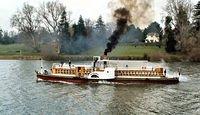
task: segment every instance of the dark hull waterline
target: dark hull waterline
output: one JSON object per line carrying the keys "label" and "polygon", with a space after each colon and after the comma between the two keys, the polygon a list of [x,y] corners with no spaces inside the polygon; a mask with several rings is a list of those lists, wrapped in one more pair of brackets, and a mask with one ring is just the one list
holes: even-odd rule
{"label": "dark hull waterline", "polygon": [[46,75],[38,74],[37,77],[37,81],[46,81],[50,82],[67,83],[84,84],[100,83],[113,84],[125,84],[142,83],[147,83],[164,84],[174,84],[179,83],[179,79],[177,78],[167,78],[165,77],[157,79],[159,78],[150,78],[152,79],[146,78],[118,78],[118,77],[114,79],[103,80],[97,79],[88,79],[77,77],[67,77],[69,78],[63,77],[52,75]]}

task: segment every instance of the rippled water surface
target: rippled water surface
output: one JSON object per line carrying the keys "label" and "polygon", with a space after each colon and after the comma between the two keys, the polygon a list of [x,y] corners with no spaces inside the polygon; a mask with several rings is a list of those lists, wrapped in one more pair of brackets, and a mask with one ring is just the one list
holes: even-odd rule
{"label": "rippled water surface", "polygon": [[[179,84],[171,85],[147,84],[119,85],[99,85],[95,84],[91,85],[64,84],[58,83],[36,82],[36,76],[34,71],[40,67],[40,61],[12,61],[2,60],[0,63],[0,115],[8,114],[17,115],[25,115],[30,114],[43,115],[60,114],[58,115],[67,114],[153,114],[199,114],[200,112],[200,64],[194,63],[170,63],[165,65],[169,67],[168,69],[172,71],[180,67],[183,75]],[[53,62],[44,62],[44,67],[49,68]]]}

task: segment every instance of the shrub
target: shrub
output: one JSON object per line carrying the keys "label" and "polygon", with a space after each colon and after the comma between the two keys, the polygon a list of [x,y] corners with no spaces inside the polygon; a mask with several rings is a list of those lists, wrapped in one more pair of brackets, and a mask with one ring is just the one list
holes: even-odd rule
{"label": "shrub", "polygon": [[150,60],[150,57],[145,53],[144,52],[143,59],[146,60]]}
{"label": "shrub", "polygon": [[200,48],[193,48],[189,54],[189,60],[195,62],[200,62]]}
{"label": "shrub", "polygon": [[160,61],[161,59],[168,60],[169,60],[169,55],[165,54],[167,53],[162,53],[159,52],[155,53],[150,54],[149,59],[150,57],[150,61]]}

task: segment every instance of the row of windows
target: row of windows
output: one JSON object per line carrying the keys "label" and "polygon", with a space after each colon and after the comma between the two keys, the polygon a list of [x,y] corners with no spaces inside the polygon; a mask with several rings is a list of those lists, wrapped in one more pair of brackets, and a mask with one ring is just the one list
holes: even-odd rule
{"label": "row of windows", "polygon": [[[77,72],[75,70],[71,70],[61,69],[55,69],[55,73],[58,74],[75,74]],[[92,72],[89,70],[84,72],[84,73],[88,75],[88,74]],[[80,70],[79,72],[81,72]]]}
{"label": "row of windows", "polygon": [[127,76],[133,76],[137,75],[146,76],[152,76],[163,75],[159,73],[154,71],[116,71],[116,75],[120,76],[124,76],[122,75]]}
{"label": "row of windows", "polygon": [[55,72],[57,74],[75,74],[75,70],[68,70],[60,69],[56,69]]}

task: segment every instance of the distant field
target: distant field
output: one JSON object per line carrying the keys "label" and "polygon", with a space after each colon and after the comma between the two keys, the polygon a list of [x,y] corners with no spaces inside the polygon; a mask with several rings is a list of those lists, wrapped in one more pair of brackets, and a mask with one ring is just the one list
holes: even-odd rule
{"label": "distant field", "polygon": [[[165,49],[163,48],[164,47],[160,48],[156,46],[146,46],[140,45],[142,46],[138,46],[134,47],[136,46],[129,44],[120,44],[122,45],[117,45],[117,46],[112,52],[107,55],[112,56],[132,56],[141,57],[145,54],[163,53],[165,53]],[[82,53],[82,55],[102,55],[104,50],[104,48],[99,48],[97,47]]]}
{"label": "distant field", "polygon": [[0,45],[0,55],[20,55],[20,50],[21,52],[21,54],[24,55],[32,55],[33,53],[33,51],[25,46],[24,44],[12,44],[10,45]]}
{"label": "distant field", "polygon": [[[165,52],[164,48],[159,48],[156,46],[144,46],[142,45],[134,47],[136,46],[129,44],[119,44],[112,52],[107,55],[112,56],[143,56],[146,52],[146,54],[159,53],[157,52],[163,53]],[[32,51],[33,50],[27,48],[25,45],[21,44],[12,44],[10,45],[0,45],[0,55],[20,55],[20,50],[22,55],[38,55]],[[100,47],[97,47],[81,53],[81,55],[87,55],[91,56],[96,55],[102,55],[104,51],[104,48]]]}
{"label": "distant field", "polygon": [[[132,57],[132,59],[143,59],[145,53],[146,54],[151,57],[149,58],[152,60],[159,60],[160,58],[164,58],[168,59],[169,57],[169,56],[165,51],[163,47],[161,48],[160,48],[156,46],[150,46],[140,45],[135,47],[135,45],[129,44],[120,44],[110,53],[108,53],[108,56],[113,57],[126,57],[128,60],[128,57]],[[41,54],[40,53],[36,53],[32,50],[30,48],[28,49],[25,45],[21,44],[13,44],[11,45],[0,45],[0,59],[39,59],[41,58]],[[103,47],[95,47],[97,48],[93,48],[78,55],[67,55],[69,54],[59,55],[62,57],[58,57],[64,59],[70,58],[79,59],[79,57],[81,57],[80,59],[90,59],[91,57],[97,55],[95,56],[103,55],[104,49]],[[173,56],[173,58],[177,58],[175,57]]]}

